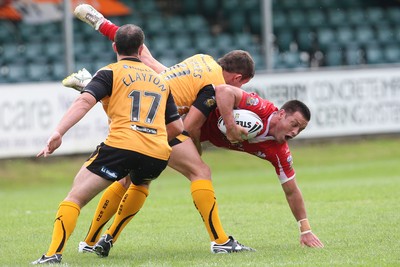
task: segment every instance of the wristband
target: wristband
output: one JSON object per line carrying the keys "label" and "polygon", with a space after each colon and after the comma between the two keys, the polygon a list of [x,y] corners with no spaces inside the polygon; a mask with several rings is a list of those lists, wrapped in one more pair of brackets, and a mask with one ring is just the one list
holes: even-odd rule
{"label": "wristband", "polygon": [[308,231],[304,231],[300,233],[300,235],[304,235],[308,233],[311,233],[313,231],[311,230],[306,230]]}
{"label": "wristband", "polygon": [[311,228],[309,222],[307,218],[303,219],[302,219],[298,221],[299,230],[301,235],[303,235],[311,232]]}

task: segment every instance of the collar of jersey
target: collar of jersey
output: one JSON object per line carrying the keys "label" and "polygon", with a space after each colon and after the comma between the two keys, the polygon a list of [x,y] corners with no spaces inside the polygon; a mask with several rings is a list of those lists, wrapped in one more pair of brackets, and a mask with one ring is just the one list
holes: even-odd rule
{"label": "collar of jersey", "polygon": [[128,58],[123,58],[120,60],[126,60],[138,62],[142,62],[137,58],[130,57]]}

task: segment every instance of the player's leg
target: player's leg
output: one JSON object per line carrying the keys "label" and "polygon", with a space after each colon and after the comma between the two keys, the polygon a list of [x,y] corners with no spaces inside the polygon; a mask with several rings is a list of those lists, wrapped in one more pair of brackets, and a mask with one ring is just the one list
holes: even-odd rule
{"label": "player's leg", "polygon": [[102,257],[107,257],[112,246],[118,238],[120,234],[126,226],[140,210],[143,206],[146,199],[149,193],[149,186],[151,181],[157,178],[166,167],[169,161],[154,158],[135,152],[131,152],[129,165],[125,166],[125,169],[130,169],[130,176],[132,183],[124,195],[119,205],[118,210],[110,227],[95,245],[93,249],[96,253],[98,255]]}
{"label": "player's leg", "polygon": [[116,25],[105,19],[103,15],[95,9],[95,8],[88,4],[81,4],[76,7],[74,11],[75,16],[82,21],[86,23],[92,27],[96,30],[97,30],[112,41],[114,41],[115,34],[119,27],[119,26]]}
{"label": "player's leg", "polygon": [[[143,206],[146,199],[149,194],[149,188],[150,182],[147,183],[144,183],[140,185],[136,185],[131,183],[129,187],[125,193],[119,204],[118,210],[118,214],[121,218],[111,225],[106,232],[106,234],[112,234],[114,242],[117,240],[121,232],[117,229],[122,229],[140,210]],[[128,205],[128,207],[123,207],[124,205]],[[120,226],[125,225],[122,227]]]}
{"label": "player's leg", "polygon": [[202,160],[193,142],[190,138],[188,138],[180,143],[174,144],[172,147],[172,151],[168,165],[169,166],[181,173],[191,181],[191,188],[192,198],[195,206],[199,212],[203,220],[211,241],[211,251],[214,253],[226,253],[246,251],[253,251],[253,249],[242,245],[230,236],[228,237],[223,228],[219,216],[218,207],[211,179],[211,173],[210,169]]}
{"label": "player's leg", "polygon": [[[180,172],[188,178],[191,182],[191,190],[193,201],[201,216],[205,225],[211,241],[211,251],[214,253],[226,253],[250,250],[252,249],[241,245],[231,237],[227,236],[221,224],[218,212],[218,207],[211,179],[211,173],[210,169],[202,160],[199,153],[201,149],[195,145],[192,139],[199,143],[200,139],[200,130],[210,112],[216,108],[214,87],[208,86],[200,90],[197,96],[184,120],[184,126],[185,130],[189,131],[191,138],[183,139],[172,147],[172,152],[170,157],[169,166]],[[178,140],[182,135],[177,138]]]}
{"label": "player's leg", "polygon": [[94,245],[93,249],[96,253],[98,255],[102,257],[107,257],[111,248],[116,241],[123,230],[139,211],[140,211],[144,204],[149,193],[149,184],[145,184],[137,185],[131,184],[120,202],[114,219],[111,225],[101,237],[99,241]]}
{"label": "player's leg", "polygon": [[117,211],[122,198],[127,190],[131,182],[129,177],[125,177],[125,178],[121,180],[110,185],[104,192],[98,203],[97,207],[91,222],[90,227],[84,241],[79,243],[78,252],[93,252],[92,248],[95,243],[99,240],[102,230],[105,225],[113,216]]}
{"label": "player's leg", "polygon": [[63,251],[67,242],[75,227],[81,208],[87,204],[90,200],[110,184],[111,182],[102,178],[99,176],[89,171],[85,166],[82,167],[76,176],[73,183],[72,188],[65,199],[60,203],[54,223],[52,238],[51,243],[47,251],[41,258],[31,264],[56,263],[60,263],[61,261]]}
{"label": "player's leg", "polygon": [[[101,34],[105,36],[112,41],[114,41],[115,34],[119,27],[110,21],[104,18],[104,16],[94,8],[87,4],[82,4],[77,6],[74,12],[75,16],[82,21],[88,24],[96,30],[98,30]],[[164,71],[167,67],[153,57],[150,51],[145,44],[140,56],[140,60],[145,64],[151,68],[158,73]],[[66,87],[71,87],[70,85]]]}
{"label": "player's leg", "polygon": [[[189,131],[191,138],[181,140],[182,142],[177,144],[172,147],[172,152],[170,157],[169,166],[181,173],[191,181],[191,193],[194,204],[203,219],[208,233],[212,242],[223,243],[227,241],[228,237],[221,224],[218,212],[218,207],[211,179],[211,170],[203,161],[200,156],[201,150],[199,141],[200,139],[200,130],[201,126],[205,121],[209,113],[215,106],[215,100],[213,105],[206,105],[208,99],[213,99],[214,93],[213,87],[209,89],[202,89],[194,102],[184,120],[184,126],[185,130]],[[197,147],[193,140],[197,141]]]}
{"label": "player's leg", "polygon": [[211,241],[215,241],[221,243],[223,243],[229,239],[223,228],[219,218],[218,207],[211,179],[211,172],[209,167],[204,163],[199,155],[195,145],[191,139],[187,138],[185,141],[172,147],[172,151],[169,162],[169,166],[181,173],[191,181],[191,191],[194,204],[203,219],[205,225]]}

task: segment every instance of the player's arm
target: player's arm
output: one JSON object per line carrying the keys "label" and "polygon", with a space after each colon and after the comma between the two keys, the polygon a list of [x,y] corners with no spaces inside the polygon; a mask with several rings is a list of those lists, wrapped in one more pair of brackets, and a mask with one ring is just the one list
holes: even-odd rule
{"label": "player's arm", "polygon": [[177,119],[179,120],[176,120],[167,124],[166,126],[168,138],[168,141],[170,141],[174,139],[176,137],[183,132],[183,123],[181,119]]}
{"label": "player's arm", "polygon": [[215,93],[217,105],[220,113],[224,121],[227,132],[226,131],[226,136],[229,141],[233,143],[236,142],[241,142],[245,140],[248,133],[246,129],[236,124],[233,114],[233,109],[238,106],[242,98],[242,94],[243,92],[241,88],[225,84],[215,86]]}
{"label": "player's arm", "polygon": [[216,106],[215,95],[215,88],[212,84],[208,84],[201,88],[196,97],[184,119],[184,129],[188,132],[200,155],[202,151],[201,146],[200,140],[201,134],[201,129],[203,125],[206,121],[210,113],[215,110]]}
{"label": "player's arm", "polygon": [[184,122],[184,128],[189,134],[199,153],[201,155],[202,152],[200,139],[201,133],[201,128],[207,119],[207,118],[199,109],[192,105],[189,111],[186,115],[183,122]]}
{"label": "player's arm", "polygon": [[282,187],[286,197],[287,201],[294,216],[299,225],[300,235],[300,242],[302,246],[315,247],[322,248],[324,245],[312,231],[307,217],[304,201],[302,194],[297,184],[295,179],[292,179],[282,184]]}
{"label": "player's arm", "polygon": [[155,71],[155,72],[160,73],[166,69],[167,69],[167,67],[153,57],[150,51],[146,45],[143,45],[143,49],[139,56],[139,59],[146,65]]}
{"label": "player's arm", "polygon": [[85,115],[97,102],[95,97],[89,93],[83,93],[76,99],[67,111],[57,126],[53,133],[50,137],[45,148],[37,154],[37,158],[42,156],[46,157],[54,152],[61,144],[63,135],[73,126],[82,119]]}

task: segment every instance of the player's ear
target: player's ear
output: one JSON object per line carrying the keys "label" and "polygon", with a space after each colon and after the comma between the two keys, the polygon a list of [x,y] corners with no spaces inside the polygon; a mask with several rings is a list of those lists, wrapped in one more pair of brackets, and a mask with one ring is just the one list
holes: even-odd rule
{"label": "player's ear", "polygon": [[243,81],[242,80],[242,74],[236,73],[233,78],[236,83]]}
{"label": "player's ear", "polygon": [[284,118],[286,115],[286,111],[284,109],[280,109],[278,112],[278,115],[280,119]]}
{"label": "player's ear", "polygon": [[144,48],[144,45],[140,45],[138,49],[138,55],[141,55]]}
{"label": "player's ear", "polygon": [[119,52],[117,51],[115,42],[112,43],[113,50],[116,54],[117,53]]}

